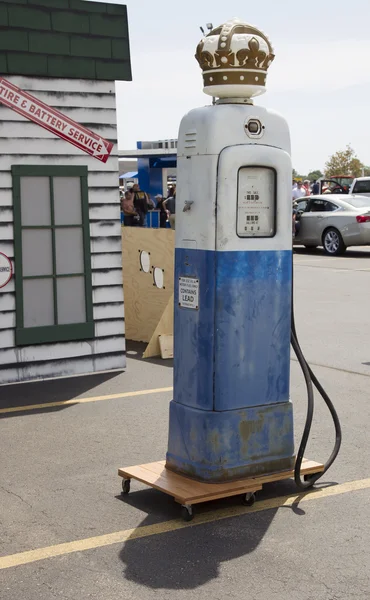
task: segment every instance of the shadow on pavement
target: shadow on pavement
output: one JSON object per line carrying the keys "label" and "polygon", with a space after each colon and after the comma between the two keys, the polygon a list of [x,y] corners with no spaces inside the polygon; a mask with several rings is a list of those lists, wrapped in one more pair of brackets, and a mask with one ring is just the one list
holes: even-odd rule
{"label": "shadow on pavement", "polygon": [[[0,409],[46,404],[54,402],[60,402],[72,400],[86,393],[100,385],[122,374],[122,371],[117,372],[95,374],[44,381],[29,382],[4,386],[0,386]],[[32,410],[32,414],[37,414],[42,412],[63,410],[74,404],[61,404],[56,407],[40,407]],[[16,411],[18,412],[0,414],[0,418],[6,418],[20,416],[30,412],[28,411]]]}
{"label": "shadow on pavement", "polygon": [[[120,553],[120,559],[125,564],[124,577],[137,584],[154,589],[180,589],[189,590],[194,589],[218,577],[222,563],[252,553],[262,541],[279,509],[272,508],[266,510],[225,519],[196,526],[196,515],[192,526],[161,534],[151,535],[138,539],[127,540]],[[147,490],[126,495],[124,501],[149,514],[138,527],[147,526],[174,518],[179,519],[179,506],[171,498],[153,490]],[[293,481],[285,481],[266,486],[257,496],[262,500],[298,492]],[[237,506],[238,496],[216,501],[197,506],[197,512],[202,513]],[[293,506],[280,507],[291,510],[297,517],[305,514],[298,500]],[[249,575],[247,566],[244,575],[247,581]]]}
{"label": "shadow on pavement", "polygon": [[173,359],[163,359],[159,356],[146,359],[142,357],[147,345],[146,343],[132,341],[126,340],[127,347],[126,352],[127,358],[136,360],[141,361],[144,363],[149,363],[162,366],[173,368]]}

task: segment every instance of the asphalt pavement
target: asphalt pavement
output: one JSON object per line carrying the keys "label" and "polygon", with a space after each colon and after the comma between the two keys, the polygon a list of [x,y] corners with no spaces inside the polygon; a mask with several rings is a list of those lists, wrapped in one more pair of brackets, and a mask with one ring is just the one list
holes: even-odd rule
{"label": "asphalt pavement", "polygon": [[[2,600],[97,599],[186,599],[321,600],[366,600],[370,597],[369,570],[370,508],[370,341],[370,249],[350,250],[341,258],[326,257],[320,250],[309,253],[297,248],[295,252],[295,309],[298,334],[304,353],[337,407],[343,429],[343,444],[339,457],[313,494],[300,496],[291,480],[265,486],[253,508],[242,507],[237,497],[198,506],[194,521],[185,524],[179,517],[179,508],[170,497],[132,481],[131,494],[123,498],[116,468],[163,459],[167,450],[168,404],[171,398],[172,361],[141,360],[142,345],[128,343],[128,366],[125,372],[0,387],[1,478],[0,483],[0,596]],[[312,434],[306,456],[324,462],[333,447],[333,429],[328,412],[318,397]],[[292,355],[291,395],[294,407],[296,440],[300,440],[306,409],[305,385],[297,363]]]}

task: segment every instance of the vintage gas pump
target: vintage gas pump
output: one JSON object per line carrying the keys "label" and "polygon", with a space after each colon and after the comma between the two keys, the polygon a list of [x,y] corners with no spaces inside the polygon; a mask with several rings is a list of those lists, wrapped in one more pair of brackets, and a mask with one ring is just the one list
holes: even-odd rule
{"label": "vintage gas pump", "polygon": [[[192,504],[243,493],[243,501],[249,505],[254,501],[254,494],[265,482],[293,476],[300,490],[312,486],[336,459],[341,443],[341,428],[334,406],[305,360],[296,335],[292,302],[292,220],[290,138],[286,121],[271,110],[254,105],[252,98],[265,92],[267,70],[274,58],[273,49],[265,34],[246,23],[234,19],[211,31],[198,45],[196,57],[203,71],[204,92],[217,100],[208,106],[190,111],[182,120],[179,133],[176,216],[174,362],[174,397],[170,404],[169,435],[166,461],[119,469],[125,495],[130,491],[130,479],[137,479],[173,496],[182,505],[184,519],[193,518]],[[326,464],[303,460],[313,416],[314,385],[328,406],[335,425],[335,446]],[[294,450],[292,405],[290,399],[290,343],[303,371],[308,397],[306,424],[296,457]]]}
{"label": "vintage gas pump", "polygon": [[211,31],[198,45],[196,57],[203,71],[204,92],[218,98],[215,104],[190,111],[181,121],[178,144],[177,208],[175,266],[174,398],[171,404],[167,468],[204,481],[220,481],[292,468],[294,461],[292,407],[289,397],[291,304],[292,224],[290,138],[287,122],[273,111],[254,105],[252,98],[264,92],[267,70],[274,58],[273,50],[267,37],[254,27],[235,19]]}

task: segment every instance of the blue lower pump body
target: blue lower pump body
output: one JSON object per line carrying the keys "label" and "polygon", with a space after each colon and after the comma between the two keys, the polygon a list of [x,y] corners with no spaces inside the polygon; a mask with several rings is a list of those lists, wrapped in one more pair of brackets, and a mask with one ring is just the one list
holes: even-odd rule
{"label": "blue lower pump body", "polygon": [[199,281],[199,310],[179,307],[178,286],[175,284],[175,299],[174,398],[170,404],[169,438],[166,459],[167,468],[201,481],[220,482],[292,469],[294,465],[293,412],[289,399],[291,300],[291,251],[218,252],[184,249],[176,249],[176,265],[175,282],[181,277],[196,277]]}

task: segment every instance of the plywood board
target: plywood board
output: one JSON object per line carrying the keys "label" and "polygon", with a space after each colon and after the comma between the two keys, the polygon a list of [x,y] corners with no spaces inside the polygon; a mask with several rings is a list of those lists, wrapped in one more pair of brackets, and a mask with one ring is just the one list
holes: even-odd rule
{"label": "plywood board", "polygon": [[[161,355],[161,349],[159,341],[159,336],[170,336],[173,338],[174,305],[174,298],[172,294],[169,299],[166,307],[157,326],[147,347],[143,355],[144,358],[147,358]],[[172,342],[172,356],[173,354],[173,340]]]}
{"label": "plywood board", "polygon": [[168,359],[173,358],[173,335],[160,335],[159,338],[159,343],[161,355],[162,360],[163,359]]}
{"label": "plywood board", "polygon": [[[119,469],[117,474],[126,479],[135,479],[171,496],[179,503],[190,505],[236,495],[259,491],[265,483],[288,479],[294,477],[294,469],[257,477],[251,477],[224,483],[208,483],[196,481],[166,469],[164,460],[156,462]],[[324,466],[320,463],[304,459],[302,463],[301,476],[324,471]]]}
{"label": "plywood board", "polygon": [[[149,342],[165,310],[174,288],[174,231],[169,229],[158,229],[135,227],[122,227],[123,280],[125,299],[125,309],[126,335],[127,339],[136,341]],[[150,268],[148,273],[141,270],[140,255],[142,251],[148,252],[150,259]],[[163,270],[163,288],[159,288],[154,284],[153,271],[155,267]]]}

